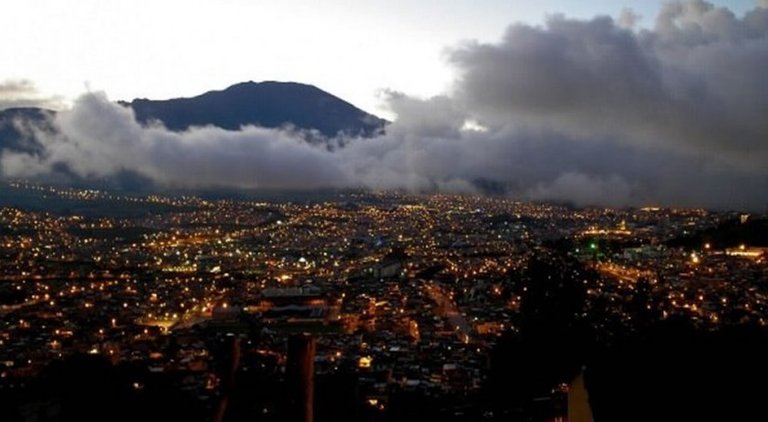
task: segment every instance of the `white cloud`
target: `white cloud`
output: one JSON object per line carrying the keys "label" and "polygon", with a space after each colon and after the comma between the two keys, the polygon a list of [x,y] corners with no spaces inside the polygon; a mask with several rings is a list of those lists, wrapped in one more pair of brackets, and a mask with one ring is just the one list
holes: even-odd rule
{"label": "white cloud", "polygon": [[131,110],[108,101],[103,94],[86,94],[77,100],[71,110],[63,111],[56,116],[54,123],[59,130],[57,134],[39,134],[46,147],[46,154],[37,158],[25,157],[21,165],[12,163],[22,159],[18,154],[3,154],[3,168],[4,174],[12,176],[28,176],[32,173],[50,171],[57,163],[64,163],[70,171],[83,178],[102,178],[112,176],[122,171],[132,171],[149,178],[163,186],[192,188],[225,187],[272,189],[302,187],[308,189],[337,186],[344,183],[344,176],[338,167],[335,156],[326,150],[309,144],[290,132],[251,127],[247,127],[240,131],[227,131],[214,127],[197,128],[181,133],[172,132],[160,126],[144,127],[137,123]]}
{"label": "white cloud", "polygon": [[[63,164],[82,178],[105,178],[127,171],[139,174],[163,186],[309,189],[328,187],[359,187],[471,193],[491,190],[522,198],[567,201],[579,204],[624,205],[656,204],[761,209],[768,205],[768,142],[768,85],[764,82],[768,63],[768,9],[757,8],[739,19],[726,9],[695,1],[667,4],[652,30],[627,30],[608,17],[577,21],[554,16],[544,27],[513,25],[498,44],[469,43],[458,48],[451,57],[461,74],[453,93],[426,100],[389,92],[388,103],[397,119],[379,138],[345,140],[345,146],[332,151],[305,143],[299,133],[250,127],[237,131],[198,127],[182,133],[137,125],[131,111],[111,103],[103,95],[87,94],[55,118],[59,136],[42,136],[48,152],[40,157],[4,152],[0,163],[5,176],[41,175]],[[480,129],[467,131],[467,122]]]}
{"label": "white cloud", "polygon": [[30,107],[55,108],[61,107],[62,103],[62,98],[58,97],[45,97],[40,94],[33,82],[25,79],[10,79],[0,82],[0,110],[9,108]]}

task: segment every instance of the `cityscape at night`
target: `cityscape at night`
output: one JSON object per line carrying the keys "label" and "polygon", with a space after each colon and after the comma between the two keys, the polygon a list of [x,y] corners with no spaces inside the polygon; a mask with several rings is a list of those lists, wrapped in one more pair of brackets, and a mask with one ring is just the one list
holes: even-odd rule
{"label": "cityscape at night", "polygon": [[0,9],[0,268],[0,422],[237,422],[438,421],[567,422],[766,421],[768,362],[768,0],[447,0],[436,2],[402,0],[192,0],[6,0]]}
{"label": "cityscape at night", "polygon": [[[563,420],[580,405],[574,403],[574,380],[590,366],[595,348],[609,349],[666,321],[676,321],[696,333],[742,326],[762,330],[768,323],[768,245],[718,233],[766,233],[765,216],[678,208],[578,208],[497,198],[453,195],[345,192],[277,200],[207,200],[191,196],[134,196],[15,182],[2,187],[30,209],[5,205],[0,212],[1,287],[0,366],[3,408],[22,420],[51,414],[78,415],[74,402],[88,407],[91,399],[47,391],[68,364],[83,371],[84,382],[95,383],[104,364],[113,373],[115,417],[153,412],[168,415],[189,411],[192,420],[212,420],[221,412],[230,420],[285,420],[291,413],[289,338],[311,335],[315,413],[319,419],[403,420],[430,415],[451,420],[507,420],[518,413],[548,421]],[[521,393],[498,401],[488,391],[500,382]],[[516,341],[529,343],[506,356],[498,352]],[[524,355],[544,346],[545,361]],[[524,370],[528,365],[543,365],[531,379]],[[539,339],[535,328],[557,337]]]}

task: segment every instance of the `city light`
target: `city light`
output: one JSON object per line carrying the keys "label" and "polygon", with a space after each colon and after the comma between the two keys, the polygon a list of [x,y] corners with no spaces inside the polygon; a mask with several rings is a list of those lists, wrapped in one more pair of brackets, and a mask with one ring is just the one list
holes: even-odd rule
{"label": "city light", "polygon": [[[36,377],[50,364],[82,354],[105,359],[111,365],[134,365],[200,397],[213,397],[226,391],[227,377],[218,366],[238,347],[240,371],[280,381],[291,365],[285,344],[292,335],[312,333],[317,342],[312,361],[316,372],[324,376],[353,375],[362,401],[378,412],[388,410],[391,391],[444,394],[468,400],[478,394],[489,374],[488,358],[501,338],[519,338],[529,322],[532,300],[542,300],[541,307],[568,283],[584,300],[573,316],[605,337],[637,330],[649,319],[681,318],[705,332],[736,324],[768,325],[768,297],[751,282],[766,272],[766,248],[745,243],[721,250],[699,240],[677,247],[668,242],[694,230],[712,229],[725,219],[724,214],[696,209],[657,209],[653,212],[599,208],[579,209],[514,201],[504,198],[388,193],[344,195],[339,199],[297,203],[160,197],[122,197],[107,193],[44,192],[49,195],[136,204],[163,204],[164,212],[130,218],[77,216],[0,208],[0,228],[15,228],[0,234],[0,269],[8,302],[0,303],[0,361],[5,377]],[[145,394],[146,379],[133,378],[124,387]],[[552,386],[550,401],[567,391],[560,381]]]}

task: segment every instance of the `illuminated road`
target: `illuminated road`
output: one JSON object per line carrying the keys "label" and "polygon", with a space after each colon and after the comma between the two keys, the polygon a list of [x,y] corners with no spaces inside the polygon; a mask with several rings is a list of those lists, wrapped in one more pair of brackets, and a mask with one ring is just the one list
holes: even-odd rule
{"label": "illuminated road", "polygon": [[13,305],[0,305],[0,316],[4,316],[10,313],[17,311],[26,307],[33,306],[45,302],[42,300],[32,300],[30,301]]}
{"label": "illuminated road", "polygon": [[638,278],[624,274],[621,272],[616,270],[600,269],[600,272],[604,275],[610,276],[618,279],[624,281],[631,283],[636,283]]}
{"label": "illuminated road", "polygon": [[201,313],[193,316],[189,316],[185,315],[184,318],[178,321],[169,328],[169,331],[182,330],[190,328],[196,325],[211,319],[213,317],[209,314],[205,314]]}
{"label": "illuminated road", "polygon": [[[63,297],[74,297],[77,295],[81,294],[86,290],[79,290],[72,292],[62,291],[57,295],[53,295],[46,299],[35,299],[12,305],[0,305],[0,316],[4,316],[6,315],[28,307],[33,306],[52,300],[58,300]],[[37,277],[33,278],[23,277],[4,277],[0,278],[0,282],[11,281],[27,281],[34,282],[54,280],[82,281],[87,282],[92,282],[92,280],[84,279],[81,277],[70,277],[53,276],[49,277]],[[113,276],[112,278],[101,278],[102,281],[118,280]]]}
{"label": "illuminated road", "polygon": [[66,294],[61,293],[61,291],[59,295],[54,296],[44,299],[35,299],[26,301],[22,303],[11,305],[0,305],[0,316],[4,316],[8,314],[12,313],[25,308],[41,304],[47,302],[51,300],[58,300],[63,297],[74,297],[84,292],[84,290],[79,290],[75,292],[66,292]]}
{"label": "illuminated road", "polygon": [[602,274],[608,276],[630,283],[636,283],[640,277],[645,277],[651,279],[655,278],[654,274],[647,271],[643,271],[632,268],[627,268],[612,264],[602,263],[594,266],[594,268]]}
{"label": "illuminated road", "polygon": [[467,343],[472,342],[472,327],[465,318],[459,311],[452,299],[445,293],[443,289],[432,282],[425,282],[423,286],[429,296],[436,302],[437,306],[436,312],[438,316],[446,319],[450,327],[456,331],[456,334],[460,341]]}

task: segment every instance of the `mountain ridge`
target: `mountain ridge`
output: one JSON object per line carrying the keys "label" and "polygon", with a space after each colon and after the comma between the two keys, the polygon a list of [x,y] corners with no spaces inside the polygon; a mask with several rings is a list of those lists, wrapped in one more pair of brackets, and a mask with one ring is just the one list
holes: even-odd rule
{"label": "mountain ridge", "polygon": [[346,101],[312,85],[293,82],[266,81],[262,82],[247,81],[232,85],[222,90],[214,90],[192,97],[183,97],[164,100],[150,100],[141,97],[121,104],[133,108],[138,122],[146,124],[152,121],[160,121],[170,130],[181,131],[197,126],[214,126],[229,130],[237,130],[246,125],[274,128],[289,126],[306,130],[315,130],[327,137],[342,135],[371,137],[382,131],[387,122],[358,108]]}
{"label": "mountain ridge", "polygon": [[[238,130],[245,126],[256,126],[268,128],[281,128],[288,127],[320,134],[319,138],[331,138],[339,135],[372,137],[384,131],[387,121],[360,109],[348,102],[313,85],[291,82],[266,81],[262,82],[247,81],[232,85],[222,90],[212,90],[196,96],[157,100],[138,98],[131,101],[117,101],[120,105],[132,108],[138,122],[145,124],[158,121],[171,131],[183,131],[195,126],[213,126],[228,130]],[[52,121],[57,111],[33,107],[0,109],[0,150],[39,154],[45,149],[34,137],[35,128],[50,132],[56,131]],[[319,136],[312,136],[314,142]]]}

